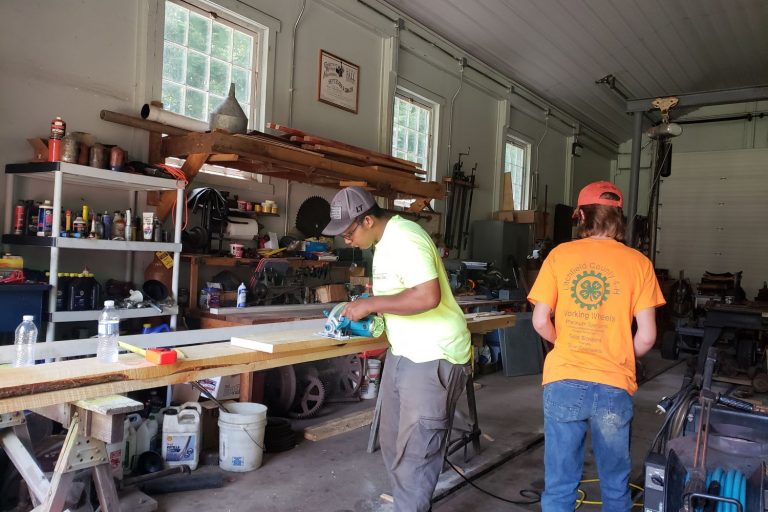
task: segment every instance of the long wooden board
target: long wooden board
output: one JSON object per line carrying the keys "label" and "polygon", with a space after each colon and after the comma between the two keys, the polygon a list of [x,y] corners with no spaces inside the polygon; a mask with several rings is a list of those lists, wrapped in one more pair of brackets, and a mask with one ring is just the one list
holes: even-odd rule
{"label": "long wooden board", "polygon": [[298,350],[302,350],[338,346],[343,345],[356,338],[351,338],[347,340],[338,340],[318,335],[318,330],[295,330],[293,331],[287,331],[234,337],[230,340],[232,345],[248,349],[269,353],[275,353],[292,352]]}
{"label": "long wooden board", "polygon": [[362,337],[341,346],[296,351],[283,354],[272,354],[235,347],[228,343],[216,343],[183,347],[186,358],[171,365],[152,365],[136,354],[121,355],[118,363],[99,363],[93,358],[57,362],[23,368],[12,368],[0,370],[0,414],[64,403],[101,396],[109,395],[220,376],[233,375],[378,349],[387,348],[387,342]]}
{"label": "long wooden board", "polygon": [[373,421],[374,409],[371,408],[364,411],[354,413],[337,418],[320,424],[305,428],[304,433],[305,439],[312,441],[318,441],[338,435],[370,425]]}

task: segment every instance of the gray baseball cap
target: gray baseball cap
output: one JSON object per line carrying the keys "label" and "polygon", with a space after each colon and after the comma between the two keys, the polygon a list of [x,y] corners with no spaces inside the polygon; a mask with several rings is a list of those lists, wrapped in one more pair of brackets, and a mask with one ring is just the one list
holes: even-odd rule
{"label": "gray baseball cap", "polygon": [[349,187],[339,191],[334,197],[331,203],[330,210],[330,221],[322,233],[329,236],[336,236],[342,234],[352,223],[358,216],[364,213],[374,206],[375,201],[372,195],[361,187]]}

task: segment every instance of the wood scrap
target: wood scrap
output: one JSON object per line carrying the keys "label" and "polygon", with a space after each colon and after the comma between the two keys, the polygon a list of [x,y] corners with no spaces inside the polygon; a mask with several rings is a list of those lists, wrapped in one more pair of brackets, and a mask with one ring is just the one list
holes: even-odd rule
{"label": "wood scrap", "polygon": [[305,428],[304,433],[305,439],[312,441],[318,441],[332,437],[364,427],[371,424],[373,419],[374,408],[363,411],[343,416],[320,424]]}
{"label": "wood scrap", "polygon": [[333,346],[338,345],[342,345],[356,338],[351,338],[347,340],[339,340],[319,335],[316,329],[299,329],[297,330],[290,330],[268,333],[262,333],[245,336],[231,337],[231,344],[235,346],[268,353],[276,353],[310,349]]}

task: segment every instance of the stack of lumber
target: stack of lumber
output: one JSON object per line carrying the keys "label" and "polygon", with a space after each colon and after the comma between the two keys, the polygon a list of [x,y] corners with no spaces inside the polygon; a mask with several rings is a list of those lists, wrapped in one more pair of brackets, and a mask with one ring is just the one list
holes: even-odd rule
{"label": "stack of lumber", "polygon": [[321,154],[330,159],[365,167],[377,172],[399,177],[424,181],[426,172],[417,163],[362,148],[331,139],[321,137],[290,127],[273,123],[267,123],[267,127],[287,135],[289,141],[306,150]]}

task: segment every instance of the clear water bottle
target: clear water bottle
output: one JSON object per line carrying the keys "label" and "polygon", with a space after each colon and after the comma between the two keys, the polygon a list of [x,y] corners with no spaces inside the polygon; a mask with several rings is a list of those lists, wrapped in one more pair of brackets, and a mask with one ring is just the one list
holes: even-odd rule
{"label": "clear water bottle", "polygon": [[24,315],[22,323],[15,329],[15,354],[14,367],[34,366],[35,362],[35,346],[37,341],[38,331],[32,315]]}
{"label": "clear water bottle", "polygon": [[99,318],[98,325],[97,360],[101,362],[118,362],[118,345],[119,325],[120,321],[119,316],[114,306],[114,301],[108,300],[104,302],[104,308]]}

